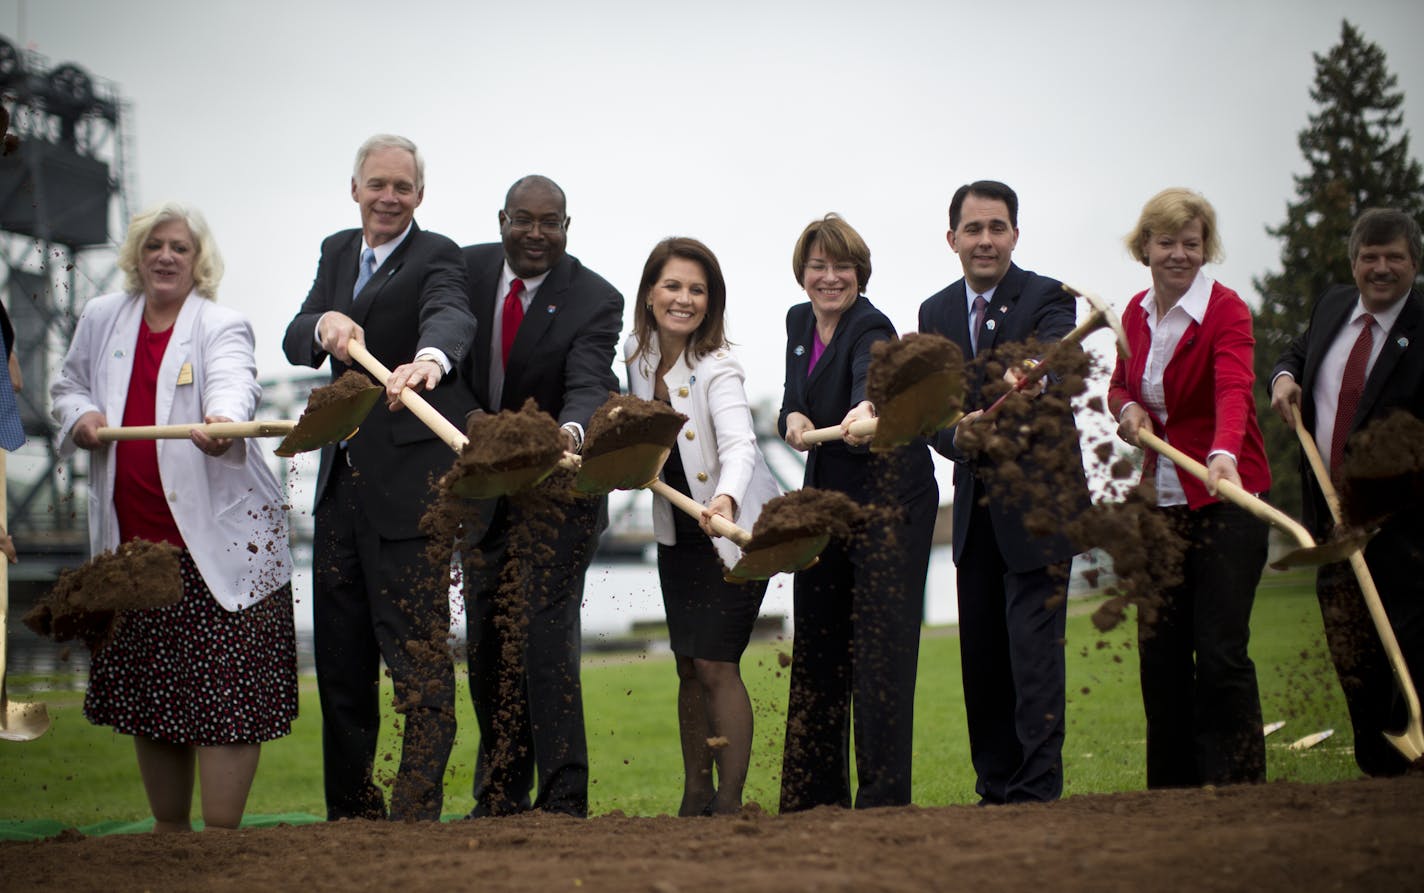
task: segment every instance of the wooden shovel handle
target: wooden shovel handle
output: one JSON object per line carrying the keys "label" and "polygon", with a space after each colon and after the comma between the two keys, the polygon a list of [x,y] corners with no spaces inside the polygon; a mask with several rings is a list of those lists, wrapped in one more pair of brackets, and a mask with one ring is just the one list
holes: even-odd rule
{"label": "wooden shovel handle", "polygon": [[[1356,549],[1349,557],[1349,562],[1355,575],[1367,607],[1400,688],[1405,697],[1410,723],[1417,729],[1422,723],[1420,701],[1404,657],[1361,549]],[[1292,422],[1303,452],[1316,478],[1334,520],[1338,524],[1343,523],[1343,513],[1338,494],[1331,481],[1329,473],[1311,434],[1305,429],[1298,404],[1291,404]]]}
{"label": "wooden shovel handle", "polygon": [[[1221,481],[1218,485],[1218,495],[1292,536],[1302,548],[1312,548],[1316,546],[1314,539],[1302,525],[1284,513],[1230,481]],[[1138,437],[1141,443],[1168,458],[1176,465],[1205,483],[1209,479],[1206,466],[1182,452],[1148,431],[1139,428]]]}
{"label": "wooden shovel handle", "polygon": [[[655,479],[645,487],[667,499],[677,508],[700,521],[704,506],[659,479]],[[720,515],[713,515],[710,524],[715,533],[732,541],[740,548],[745,549],[751,538],[749,532]]]}
{"label": "wooden shovel handle", "polygon": [[[807,444],[817,444],[842,439],[843,435],[841,426],[837,425],[828,427],[810,430],[802,434],[802,441]],[[878,419],[862,419],[851,423],[848,431],[855,436],[873,436],[878,428]]]}
{"label": "wooden shovel handle", "polygon": [[211,437],[220,439],[285,436],[295,428],[297,422],[289,420],[255,420],[246,422],[197,423],[147,426],[102,427],[96,431],[99,442],[169,439],[187,439],[192,431],[201,431]]}
{"label": "wooden shovel handle", "polygon": [[[468,438],[458,428],[442,415],[419,394],[408,388],[403,388],[399,396],[400,401],[439,437],[458,454],[468,443]],[[392,373],[365,348],[364,344],[353,340],[347,343],[349,356],[374,376],[384,385]]]}

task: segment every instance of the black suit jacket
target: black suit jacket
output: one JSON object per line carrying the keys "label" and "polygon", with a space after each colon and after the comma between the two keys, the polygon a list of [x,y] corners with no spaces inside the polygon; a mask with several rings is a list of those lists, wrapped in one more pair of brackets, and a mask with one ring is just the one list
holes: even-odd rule
{"label": "black suit jacket", "polygon": [[[779,433],[785,437],[787,416],[794,411],[807,416],[817,428],[839,425],[849,410],[866,398],[866,384],[873,343],[898,337],[891,320],[862,295],[843,314],[832,340],[808,377],[807,372],[811,356],[815,318],[810,302],[791,307],[786,317],[787,339],[784,391],[778,422]],[[840,490],[860,503],[908,502],[933,485],[933,467],[923,441],[917,441],[884,457],[898,466],[897,473],[875,474],[868,447],[851,447],[839,439],[818,445],[807,453],[804,486]],[[883,484],[894,488],[880,493]]]}
{"label": "black suit jacket", "polygon": [[[475,395],[459,371],[475,336],[475,323],[466,297],[464,270],[457,245],[444,236],[421,230],[413,224],[409,235],[373,274],[352,306],[362,235],[358,228],[335,233],[323,242],[315,280],[304,304],[287,329],[282,346],[291,363],[319,367],[328,357],[315,341],[316,322],[323,313],[334,310],[350,315],[364,330],[367,349],[389,369],[411,361],[419,347],[440,348],[452,362],[452,371],[425,398],[463,431],[466,413],[475,407]],[[389,411],[381,401],[347,444],[351,464],[360,477],[359,491],[363,507],[381,535],[389,540],[419,537],[418,522],[428,502],[430,480],[446,472],[454,460],[451,449],[409,410]],[[316,500],[319,505],[330,480],[336,446],[327,446],[322,452]],[[354,367],[331,359],[333,380]]]}
{"label": "black suit jacket", "polygon": [[583,266],[577,258],[566,254],[552,269],[534,297],[507,359],[500,405],[493,406],[488,390],[488,373],[497,289],[505,258],[502,243],[490,243],[463,248],[469,288],[469,302],[481,332],[467,363],[482,405],[487,411],[518,410],[529,396],[535,399],[540,409],[555,417],[561,425],[573,421],[586,428],[591,416],[618,388],[613,363],[622,326],[623,298],[604,278]]}
{"label": "black suit jacket", "polygon": [[[1388,335],[1368,378],[1349,431],[1351,435],[1375,420],[1402,409],[1424,419],[1424,298],[1416,288],[1404,297],[1405,304]],[[1309,432],[1315,433],[1314,391],[1317,385],[1339,388],[1340,382],[1320,382],[1318,375],[1325,353],[1351,316],[1360,295],[1356,285],[1338,285],[1326,291],[1317,302],[1306,331],[1296,338],[1280,357],[1266,386],[1268,390],[1278,374],[1290,373],[1302,387],[1301,419]],[[1304,523],[1320,538],[1334,525],[1322,492],[1302,454],[1301,459]]]}
{"label": "black suit jacket", "polygon": [[[1036,338],[1042,341],[1060,338],[1075,327],[1076,303],[1058,281],[1011,265],[999,284],[988,307],[975,361],[967,363],[965,411],[988,407],[981,394],[986,385],[986,359],[992,357],[997,346]],[[1002,557],[1011,571],[1023,572],[1070,558],[1079,550],[1065,535],[1033,537],[1025,529],[1023,516],[1032,506],[1016,500],[990,497],[987,506]],[[924,301],[919,311],[919,331],[942,335],[957,343],[966,358],[975,356],[970,348],[966,284],[962,278]],[[969,527],[975,483],[987,457],[969,458],[953,447],[953,428],[935,435],[934,446],[941,454],[954,461],[953,556],[960,563]],[[1071,450],[1078,459],[1079,480],[1073,484],[1082,497],[1071,497],[1085,512],[1089,501],[1076,428],[1070,411],[1062,420],[1062,449]],[[1023,458],[1019,463],[1030,481],[1035,480],[1035,469]]]}

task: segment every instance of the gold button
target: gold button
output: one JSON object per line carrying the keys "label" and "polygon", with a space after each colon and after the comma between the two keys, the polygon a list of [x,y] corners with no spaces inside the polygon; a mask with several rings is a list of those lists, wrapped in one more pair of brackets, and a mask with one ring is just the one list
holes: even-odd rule
{"label": "gold button", "polygon": [[689,391],[687,387],[684,386],[679,388],[678,392],[678,396],[682,397],[686,397],[689,395]]}
{"label": "gold button", "polygon": [[695,435],[692,430],[688,430],[685,434],[686,439],[690,441],[695,439]]}
{"label": "gold button", "polygon": [[705,482],[709,479],[707,473],[704,472],[700,472],[696,475],[699,482]]}

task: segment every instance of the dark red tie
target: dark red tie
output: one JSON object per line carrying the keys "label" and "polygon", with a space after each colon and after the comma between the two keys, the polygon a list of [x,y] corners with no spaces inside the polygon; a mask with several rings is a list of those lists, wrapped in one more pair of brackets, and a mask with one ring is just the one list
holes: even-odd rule
{"label": "dark red tie", "polygon": [[508,360],[520,325],[524,316],[524,310],[521,298],[525,284],[521,279],[516,278],[512,281],[510,290],[504,301],[501,330],[502,364],[507,367]]}
{"label": "dark red tie", "polygon": [[1372,348],[1374,318],[1366,313],[1362,318],[1363,322],[1360,333],[1347,358],[1338,399],[1331,443],[1330,469],[1334,474],[1342,464],[1345,444],[1364,389],[1367,365]]}
{"label": "dark red tie", "polygon": [[983,323],[987,306],[987,300],[983,295],[979,295],[974,298],[970,324],[971,346],[972,350],[977,354],[977,346]]}

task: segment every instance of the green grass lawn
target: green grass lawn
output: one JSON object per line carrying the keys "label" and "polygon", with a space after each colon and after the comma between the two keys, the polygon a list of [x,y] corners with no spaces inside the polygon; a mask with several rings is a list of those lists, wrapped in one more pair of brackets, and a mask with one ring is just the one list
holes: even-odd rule
{"label": "green grass lawn", "polygon": [[[1325,781],[1356,777],[1344,703],[1324,646],[1311,578],[1307,573],[1266,573],[1253,615],[1252,654],[1258,668],[1265,720],[1287,720],[1286,728],[1267,739],[1271,780]],[[675,811],[681,792],[681,764],[675,717],[676,677],[671,656],[588,657],[582,677],[591,758],[591,813],[661,814]],[[49,819],[80,826],[111,820],[139,820],[149,816],[129,738],[89,724],[80,714],[80,692],[29,691],[43,680],[11,679],[11,693],[21,699],[46,701],[55,724],[49,733],[31,744],[0,742],[0,820]],[[1073,601],[1067,636],[1068,728],[1064,756],[1067,795],[1143,789],[1144,726],[1138,688],[1134,625],[1130,622],[1107,634],[1098,634],[1086,616],[1094,602]],[[922,639],[916,700],[914,801],[926,806],[974,802],[961,690],[958,639],[953,628],[928,628]],[[323,814],[319,712],[313,677],[302,681],[301,715],[289,737],[267,744],[248,806],[249,816],[297,813]],[[741,664],[756,710],[755,746],[746,797],[772,810],[777,803],[789,672],[777,658],[791,646],[788,642],[753,645]],[[464,688],[459,697],[459,735],[446,783],[446,813],[461,815],[469,810],[477,730]],[[390,714],[384,727],[377,767],[378,777],[389,784],[398,760],[398,720]],[[1288,751],[1286,743],[1324,728],[1335,728],[1336,736],[1308,751]]]}

